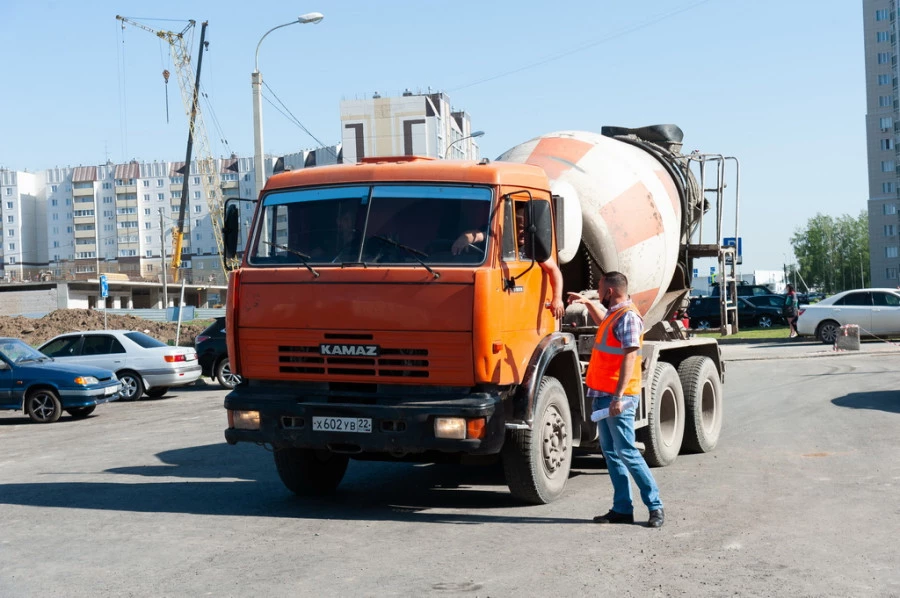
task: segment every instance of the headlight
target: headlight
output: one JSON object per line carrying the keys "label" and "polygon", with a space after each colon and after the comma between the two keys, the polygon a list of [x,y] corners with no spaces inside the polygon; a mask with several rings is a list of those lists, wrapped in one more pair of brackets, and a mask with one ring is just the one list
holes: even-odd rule
{"label": "headlight", "polygon": [[79,376],[74,379],[75,384],[85,386],[98,384],[99,380],[92,376]]}

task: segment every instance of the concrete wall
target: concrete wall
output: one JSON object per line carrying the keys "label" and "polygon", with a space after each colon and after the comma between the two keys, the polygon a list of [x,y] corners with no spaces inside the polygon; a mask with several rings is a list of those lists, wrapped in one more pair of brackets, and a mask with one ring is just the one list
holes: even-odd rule
{"label": "concrete wall", "polygon": [[51,287],[44,289],[24,290],[26,289],[4,292],[0,297],[0,315],[7,316],[48,313],[59,308],[59,290],[55,284]]}

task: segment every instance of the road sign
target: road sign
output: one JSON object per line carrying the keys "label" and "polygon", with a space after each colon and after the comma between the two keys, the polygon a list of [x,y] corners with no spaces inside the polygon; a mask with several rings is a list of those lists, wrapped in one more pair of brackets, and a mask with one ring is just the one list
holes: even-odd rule
{"label": "road sign", "polygon": [[100,275],[100,294],[101,298],[108,298],[108,284],[107,279],[105,275]]}
{"label": "road sign", "polygon": [[692,274],[693,277],[695,278],[699,277],[699,269],[695,268],[694,267]]}
{"label": "road sign", "polygon": [[710,266],[710,275],[714,275],[716,271],[716,267],[712,266]]}
{"label": "road sign", "polygon": [[[736,247],[736,258],[737,256],[736,264],[742,264],[742,238],[727,237],[723,239],[723,246],[727,247],[729,246]],[[726,255],[725,264],[731,264],[731,255]]]}

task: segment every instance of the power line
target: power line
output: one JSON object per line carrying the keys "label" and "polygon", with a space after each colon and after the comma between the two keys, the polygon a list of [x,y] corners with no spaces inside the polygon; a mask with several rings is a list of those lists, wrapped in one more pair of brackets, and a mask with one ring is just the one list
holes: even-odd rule
{"label": "power line", "polygon": [[[279,103],[283,107],[287,114],[276,107],[276,109],[291,120],[295,124],[308,135],[318,143],[320,147],[326,148],[336,159],[337,157],[335,152],[323,142],[320,140],[293,115],[284,103],[280,99],[271,87],[264,81],[263,82],[266,88]],[[267,101],[274,106],[271,101],[266,98]]]}
{"label": "power line", "polygon": [[567,56],[574,54],[645,28],[664,20],[692,9],[712,0],[700,0],[689,5],[683,6],[632,26],[592,41],[587,42],[573,48],[559,52],[520,67],[500,73],[457,87],[447,90],[451,92],[461,90],[511,75],[555,61]]}

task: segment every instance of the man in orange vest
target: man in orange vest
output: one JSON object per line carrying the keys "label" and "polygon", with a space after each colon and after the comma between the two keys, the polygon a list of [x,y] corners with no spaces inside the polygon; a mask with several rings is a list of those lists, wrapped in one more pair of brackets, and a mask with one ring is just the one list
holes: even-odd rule
{"label": "man in orange vest", "polygon": [[569,303],[583,303],[594,321],[599,325],[587,373],[587,396],[593,399],[593,410],[609,408],[609,416],[598,422],[599,439],[614,492],[612,509],[608,513],[592,518],[595,523],[634,523],[631,486],[628,474],[632,476],[640,491],[642,500],[649,509],[648,527],[661,527],[664,522],[664,512],[657,485],[643,457],[635,447],[634,416],[641,397],[641,361],[643,321],[627,292],[627,277],[619,272],[608,272],[603,275],[598,286],[599,296],[606,312],[588,299],[576,294],[570,294]]}

